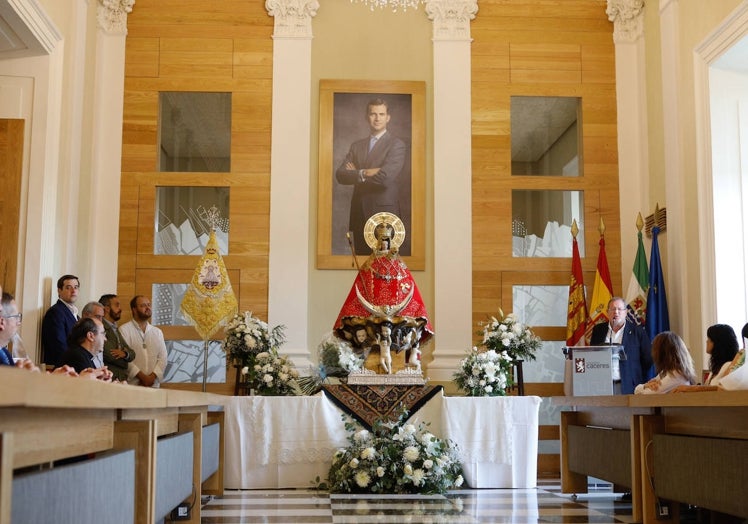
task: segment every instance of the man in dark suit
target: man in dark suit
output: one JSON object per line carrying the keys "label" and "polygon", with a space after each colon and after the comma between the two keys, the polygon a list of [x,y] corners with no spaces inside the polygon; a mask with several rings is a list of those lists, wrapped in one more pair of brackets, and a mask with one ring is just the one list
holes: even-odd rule
{"label": "man in dark suit", "polygon": [[[643,327],[639,326],[627,319],[627,310],[625,302],[621,297],[614,297],[609,301],[607,312],[610,321],[597,324],[593,329],[590,340],[590,345],[604,345],[611,344],[623,346],[626,356],[625,360],[620,360],[620,394],[633,394],[637,385],[646,382],[649,371],[653,363],[651,353],[651,343],[647,334]],[[618,394],[618,386],[615,390]]]}
{"label": "man in dark suit", "polygon": [[336,173],[336,179],[341,184],[354,186],[350,210],[349,229],[353,234],[355,254],[368,254],[372,251],[367,245],[364,238],[364,225],[371,216],[379,212],[388,212],[400,216],[398,181],[406,158],[406,144],[386,130],[391,116],[388,111],[388,104],[384,99],[376,98],[369,101],[366,114],[370,129],[370,136],[352,143],[348,153]]}
{"label": "man in dark suit", "polygon": [[67,348],[67,338],[78,318],[78,310],[74,304],[78,297],[80,285],[78,277],[71,275],[64,275],[57,281],[58,301],[48,309],[43,318],[41,339],[42,345],[42,360],[45,364],[57,367],[61,364],[61,357]]}
{"label": "man in dark suit", "polygon": [[86,369],[98,367],[94,359],[94,355],[102,352],[104,343],[106,339],[105,330],[102,322],[97,319],[91,318],[84,318],[74,324],[69,337],[69,347],[60,357],[61,365],[67,365],[73,367],[78,374],[82,373]]}

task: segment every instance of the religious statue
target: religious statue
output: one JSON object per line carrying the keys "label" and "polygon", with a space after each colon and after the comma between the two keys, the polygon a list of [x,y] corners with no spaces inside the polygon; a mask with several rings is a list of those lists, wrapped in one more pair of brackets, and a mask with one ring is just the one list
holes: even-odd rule
{"label": "religious statue", "polygon": [[354,282],[333,328],[337,336],[350,342],[356,352],[366,359],[365,367],[380,373],[390,374],[406,367],[420,369],[421,346],[432,336],[433,332],[424,303],[412,275],[399,255],[398,250],[405,237],[405,229],[400,219],[394,214],[383,212],[369,218],[364,229],[364,237],[373,252],[359,269]]}

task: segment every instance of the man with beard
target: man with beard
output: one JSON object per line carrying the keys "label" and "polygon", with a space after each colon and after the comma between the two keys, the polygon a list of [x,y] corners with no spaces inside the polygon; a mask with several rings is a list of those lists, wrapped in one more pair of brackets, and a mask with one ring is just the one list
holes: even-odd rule
{"label": "man with beard", "polygon": [[135,357],[128,367],[128,382],[146,387],[159,387],[162,380],[167,361],[167,353],[163,333],[160,329],[149,323],[152,313],[151,300],[147,297],[138,294],[130,302],[132,317],[131,321],[120,327],[119,332],[123,339],[135,352]]}
{"label": "man with beard", "polygon": [[590,341],[590,345],[622,345],[626,356],[625,360],[620,359],[620,376],[616,378],[616,370],[613,370],[615,390],[615,394],[633,394],[636,386],[647,381],[649,371],[653,364],[651,352],[651,342],[644,328],[627,319],[627,310],[625,301],[620,297],[612,297],[608,304],[607,314],[610,323],[601,322],[593,328]]}
{"label": "man with beard", "polygon": [[121,335],[118,328],[117,322],[120,320],[122,311],[119,298],[114,294],[104,294],[99,300],[104,309],[104,318],[103,322],[106,332],[107,339],[104,345],[103,352],[104,363],[113,374],[115,379],[121,381],[127,381],[128,377],[128,364],[134,360],[136,355]]}

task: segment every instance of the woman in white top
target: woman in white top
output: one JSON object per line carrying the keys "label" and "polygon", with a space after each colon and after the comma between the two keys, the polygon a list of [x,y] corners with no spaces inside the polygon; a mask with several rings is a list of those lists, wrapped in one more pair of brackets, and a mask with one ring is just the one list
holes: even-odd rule
{"label": "woman in white top", "polygon": [[720,381],[730,371],[730,366],[738,351],[739,347],[736,335],[732,327],[724,324],[716,324],[711,326],[707,329],[706,352],[710,355],[709,364],[709,368],[710,372],[704,384],[708,386],[718,386]]}
{"label": "woman in white top", "polygon": [[650,394],[667,393],[682,385],[696,384],[697,380],[695,375],[693,360],[681,337],[673,332],[666,331],[657,335],[652,342],[652,356],[657,374],[654,378],[643,384],[639,384],[635,389],[635,394]]}

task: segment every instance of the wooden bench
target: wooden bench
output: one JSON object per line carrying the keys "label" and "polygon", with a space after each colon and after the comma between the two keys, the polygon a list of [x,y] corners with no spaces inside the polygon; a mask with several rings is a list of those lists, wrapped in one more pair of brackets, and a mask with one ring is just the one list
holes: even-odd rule
{"label": "wooden bench", "polygon": [[[157,449],[162,446],[164,458],[173,443],[180,442],[180,447],[173,448],[183,454],[188,441],[187,460],[181,454],[178,459],[186,463],[192,477],[181,481],[188,487],[185,502],[193,504],[189,522],[200,522],[200,494],[221,494],[223,490],[223,411],[209,411],[210,406],[222,405],[224,396],[184,391],[150,389],[133,386],[110,384],[84,379],[36,373],[3,367],[0,371],[3,393],[0,397],[0,524],[11,523],[14,477],[36,470],[50,472],[60,468],[50,467],[54,462],[75,457],[84,457],[75,467],[86,469],[86,456],[93,467],[95,459],[123,450],[133,450],[134,486],[123,486],[123,494],[132,491],[134,522],[150,524],[166,516],[155,514],[158,501],[170,509],[182,500],[162,500],[169,490],[163,488],[160,494],[156,488],[159,475]],[[71,519],[49,512],[49,522],[82,521],[79,517]],[[203,476],[202,467],[204,452],[210,459],[212,473]],[[216,450],[203,449],[203,434],[208,435]],[[100,514],[94,522],[106,521],[107,517]],[[76,486],[65,486],[65,491],[73,492]],[[62,508],[72,512],[76,508]],[[112,497],[113,505],[119,499]],[[46,500],[37,500],[41,506]]]}

